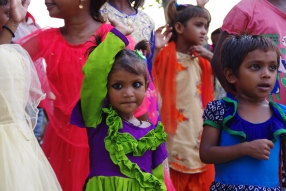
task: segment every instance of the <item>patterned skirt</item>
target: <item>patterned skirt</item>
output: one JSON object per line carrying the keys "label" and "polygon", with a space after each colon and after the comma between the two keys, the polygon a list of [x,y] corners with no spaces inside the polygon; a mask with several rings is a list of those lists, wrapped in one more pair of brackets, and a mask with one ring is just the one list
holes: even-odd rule
{"label": "patterned skirt", "polygon": [[272,188],[266,187],[257,186],[247,185],[235,185],[223,184],[215,181],[211,184],[210,191],[282,191],[282,190],[279,186],[277,187]]}

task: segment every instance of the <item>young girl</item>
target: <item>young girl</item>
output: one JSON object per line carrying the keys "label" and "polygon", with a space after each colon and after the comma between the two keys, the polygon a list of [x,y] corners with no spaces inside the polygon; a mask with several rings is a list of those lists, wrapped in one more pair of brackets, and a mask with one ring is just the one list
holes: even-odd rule
{"label": "young girl", "polygon": [[[149,40],[151,47],[150,49],[152,53],[146,56],[147,60],[147,67],[151,72],[152,64],[152,57],[154,53],[154,48],[156,45],[155,43],[154,22],[145,12],[139,9],[141,7],[144,5],[144,0],[131,0],[133,1],[125,0],[108,0],[101,8],[101,13],[106,17],[110,15],[118,21],[126,25],[131,25],[135,29],[131,35],[135,42],[136,43],[142,42],[142,40]],[[135,117],[142,119],[148,120],[154,123],[158,120],[158,106],[156,94],[152,78],[150,73],[150,79],[148,88],[146,92],[146,97],[141,105],[135,112]],[[162,43],[166,44],[167,41],[161,42],[163,38],[161,37],[156,38],[156,43]],[[169,33],[171,31],[167,30],[166,31],[163,36]]]}
{"label": "young girl", "polygon": [[[215,164],[215,180],[209,190],[261,190],[278,191],[282,189],[279,186],[279,171],[281,144],[283,153],[286,152],[286,144],[285,140],[286,131],[285,127],[286,121],[285,112],[286,107],[272,102],[268,102],[266,98],[274,87],[278,71],[280,54],[275,44],[263,37],[254,35],[248,35],[244,36],[232,36],[226,40],[222,49],[221,58],[224,74],[229,86],[235,89],[238,94],[234,97],[227,97],[220,100],[213,101],[208,104],[204,112],[204,127],[200,149],[200,157],[203,162]],[[286,158],[284,154],[283,159],[285,165]]]}
{"label": "young girl", "polygon": [[[142,121],[135,118],[134,113],[135,109],[139,107],[143,100],[148,84],[146,66],[143,56],[137,51],[133,51],[124,49],[128,42],[125,35],[132,33],[132,29],[124,26],[120,23],[114,22],[117,29],[113,29],[107,35],[105,40],[97,47],[92,52],[83,68],[84,79],[81,91],[81,100],[73,111],[71,122],[81,126],[86,126],[89,139],[90,151],[90,172],[85,186],[85,190],[141,191],[150,190],[166,190],[164,179],[162,162],[166,159],[167,153],[164,144],[166,137],[163,126],[160,122],[153,124],[147,121]],[[83,117],[83,124],[81,124],[81,116],[80,109]]]}
{"label": "young girl", "polygon": [[64,27],[56,28],[42,29],[21,40],[20,44],[27,50],[34,61],[40,58],[44,58],[47,66],[46,73],[37,72],[41,78],[42,87],[47,95],[46,99],[40,103],[47,113],[49,121],[46,130],[42,147],[54,170],[64,191],[77,191],[81,189],[89,170],[89,161],[88,157],[89,153],[88,139],[85,130],[70,124],[70,116],[73,108],[79,99],[80,95],[80,90],[83,78],[82,67],[86,60],[85,53],[88,48],[93,45],[93,35],[97,34],[104,35],[112,28],[111,25],[103,24],[103,19],[99,12],[99,8],[104,4],[105,0],[91,0],[79,1],[55,0],[45,4],[51,17],[60,18],[64,19],[65,23]]}
{"label": "young girl", "polygon": [[18,45],[11,45],[10,43],[19,24],[25,17],[28,5],[30,1],[28,0],[22,5],[22,0],[14,0],[6,1],[0,0],[0,6],[4,5],[8,5],[8,10],[3,10],[10,15],[8,19],[7,14],[3,14],[1,6],[0,16],[0,20],[5,22],[0,23],[4,26],[0,32],[0,68],[1,66],[0,75],[0,173],[0,190],[6,191],[10,190],[33,191],[37,191],[41,190],[46,191],[60,191],[61,188],[53,171],[48,161],[37,142],[33,132],[37,119],[38,110],[37,106],[44,95],[41,90],[41,86],[34,66],[27,52]]}
{"label": "young girl", "polygon": [[153,76],[161,101],[161,105],[160,112],[165,129],[168,135],[166,144],[169,155],[168,159],[170,168],[170,175],[176,190],[196,190],[203,191],[208,189],[213,179],[213,168],[206,165],[201,162],[199,156],[199,147],[203,121],[201,117],[203,113],[203,108],[209,101],[213,100],[213,78],[209,62],[205,58],[189,55],[190,46],[201,45],[207,32],[207,28],[210,17],[209,13],[205,9],[198,6],[188,5],[177,5],[176,1],[171,1],[167,8],[168,23],[173,28],[171,40],[157,55],[153,68]]}

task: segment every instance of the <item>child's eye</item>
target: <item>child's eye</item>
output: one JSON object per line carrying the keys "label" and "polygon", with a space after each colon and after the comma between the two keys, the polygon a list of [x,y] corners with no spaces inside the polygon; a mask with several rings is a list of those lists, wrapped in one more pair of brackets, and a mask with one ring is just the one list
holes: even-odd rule
{"label": "child's eye", "polygon": [[277,66],[276,65],[272,65],[269,67],[270,71],[274,71],[277,70]]}
{"label": "child's eye", "polygon": [[136,83],[133,83],[133,87],[135,88],[139,88],[143,85],[142,84],[138,82],[134,82]]}
{"label": "child's eye", "polygon": [[253,69],[256,70],[260,68],[258,65],[253,65],[249,67],[251,68],[249,69]]}
{"label": "child's eye", "polygon": [[122,85],[119,83],[115,83],[117,84],[112,85],[113,88],[118,90],[122,88]]}

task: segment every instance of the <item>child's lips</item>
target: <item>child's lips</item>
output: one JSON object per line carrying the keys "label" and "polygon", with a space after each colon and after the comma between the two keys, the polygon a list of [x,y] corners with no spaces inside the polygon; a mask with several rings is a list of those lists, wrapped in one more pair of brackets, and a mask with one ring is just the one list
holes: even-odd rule
{"label": "child's lips", "polygon": [[264,84],[259,84],[258,87],[260,90],[265,91],[269,91],[270,87],[270,84],[268,83],[262,83]]}
{"label": "child's lips", "polygon": [[121,102],[121,105],[132,105],[136,103],[135,101],[124,101],[126,102]]}
{"label": "child's lips", "polygon": [[131,101],[129,102],[123,102],[120,104],[131,104],[136,103]]}

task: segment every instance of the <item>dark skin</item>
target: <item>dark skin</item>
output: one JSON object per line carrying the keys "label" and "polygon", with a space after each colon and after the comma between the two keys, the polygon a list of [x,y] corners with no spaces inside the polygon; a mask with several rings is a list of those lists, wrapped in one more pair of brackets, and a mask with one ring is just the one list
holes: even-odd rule
{"label": "dark skin", "polygon": [[[223,73],[220,60],[220,50],[222,45],[224,41],[230,34],[224,31],[221,34],[219,39],[211,62],[212,68],[216,77],[217,77],[219,81],[225,90],[230,93],[234,95],[236,94],[236,91],[231,87],[227,87],[227,84],[225,79]],[[268,2],[269,2],[279,9],[285,13],[286,13],[286,0],[268,0]]]}
{"label": "dark skin", "polygon": [[[89,8],[90,0],[84,0],[86,1],[82,1],[83,6],[83,10],[78,8],[78,4],[76,1],[74,6],[76,7],[75,10],[72,10],[72,13],[62,13],[61,15],[57,15],[54,17],[64,19],[64,26],[60,28],[62,34],[66,41],[70,43],[71,44],[81,44],[86,42],[94,33],[100,26],[102,23],[95,21],[92,17],[89,12]],[[27,42],[23,44],[23,46],[29,53],[32,58],[36,56],[39,52],[40,51],[36,48],[32,48],[37,46],[37,37],[35,36],[27,41]]]}
{"label": "dark skin", "polygon": [[80,44],[86,42],[94,33],[99,27],[101,23],[94,20],[91,16],[89,12],[89,8],[90,0],[85,0],[87,1],[82,1],[83,7],[83,9],[78,9],[71,15],[64,15],[63,14],[62,19],[64,19],[64,25],[61,29],[62,34],[67,41],[72,44]]}
{"label": "dark skin", "polygon": [[[267,96],[274,86],[277,76],[277,69],[278,65],[277,60],[277,53],[273,51],[265,52],[258,50],[250,52],[241,64],[237,75],[234,74],[231,69],[227,68],[224,71],[224,75],[228,82],[234,85],[237,90],[236,101],[237,99],[237,111],[240,117],[249,122],[255,124],[263,123],[264,122],[271,117],[273,112],[268,102],[265,97]],[[200,154],[201,160],[205,163],[209,163],[216,164],[228,162],[243,156],[247,156],[261,160],[269,160],[270,151],[274,146],[273,141],[266,139],[259,139],[247,142],[240,143],[229,146],[220,146],[219,142],[221,130],[205,125],[204,127],[200,149]],[[263,90],[259,84],[267,82],[269,84],[269,88]],[[248,78],[251,82],[244,80]]]}
{"label": "dark skin", "polygon": [[[30,5],[30,0],[23,1],[19,0],[10,0],[10,17],[6,23],[5,26],[6,26],[14,32],[15,32],[19,24],[25,17],[27,10],[29,3]],[[6,29],[2,29],[0,32],[0,44],[10,44],[12,39],[12,34]]]}
{"label": "dark skin", "polygon": [[[216,76],[225,90],[233,95],[237,94],[236,90],[229,86],[227,86],[226,80],[221,66],[220,57],[220,50],[222,45],[224,41],[230,34],[224,31],[221,34],[215,50],[214,53],[213,58],[211,62],[212,68]],[[226,152],[228,151],[223,151],[221,154],[215,156],[225,156],[226,154],[229,158],[219,157],[220,158],[225,158],[224,162],[229,161],[242,156],[244,155],[251,154],[248,149],[245,149],[245,146],[248,146],[247,143],[245,144],[237,145],[225,148],[228,149],[237,149],[237,152],[230,155],[229,156]],[[265,142],[258,143],[257,148],[261,148],[265,152],[257,153],[252,153],[256,156],[262,157],[260,158],[263,159],[267,159],[267,152],[271,147],[270,143],[265,141]],[[285,13],[286,13],[286,0],[268,0],[270,3]],[[214,131],[209,133],[211,133],[215,135],[220,135],[220,130],[219,132],[215,129],[210,127],[206,127],[205,126],[204,131]],[[286,141],[282,141],[282,152],[286,154]],[[284,167],[286,164],[286,157],[283,157],[283,161]],[[218,162],[222,162],[224,161],[219,161],[219,159],[214,159],[213,163]],[[203,137],[203,139],[208,139],[208,137]],[[205,162],[206,163],[208,163],[207,158]],[[211,158],[215,157],[213,154]],[[213,144],[218,144],[214,142]],[[237,148],[232,148],[234,147],[239,147]]]}
{"label": "dark skin", "polygon": [[136,13],[136,10],[132,8],[128,0],[109,0],[108,2],[112,4],[114,7],[127,15],[134,14]]}
{"label": "dark skin", "polygon": [[[155,35],[156,35],[156,39],[155,50],[153,54],[153,59],[155,58],[159,50],[167,43],[170,38],[172,34],[170,32],[172,29],[166,25],[165,25],[156,30]],[[128,0],[109,0],[108,2],[114,6],[114,7],[127,15],[136,14],[136,10],[131,6]],[[145,121],[149,119],[148,114],[149,113],[146,113],[141,116],[137,118],[140,120]],[[165,31],[163,32],[162,32],[163,30]],[[167,29],[165,30],[163,29]]]}

